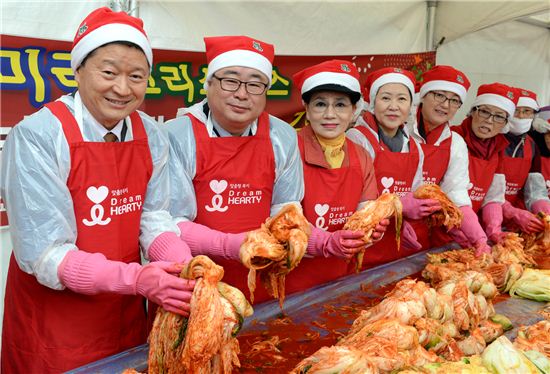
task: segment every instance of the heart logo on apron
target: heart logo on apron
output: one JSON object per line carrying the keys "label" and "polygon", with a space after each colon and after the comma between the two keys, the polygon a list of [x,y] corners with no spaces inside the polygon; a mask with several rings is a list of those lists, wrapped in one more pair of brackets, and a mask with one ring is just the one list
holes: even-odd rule
{"label": "heart logo on apron", "polygon": [[221,181],[215,180],[211,180],[213,181],[210,181],[209,185],[212,191],[216,194],[221,194],[227,188],[228,184],[226,180],[219,180]]}
{"label": "heart logo on apron", "polygon": [[316,204],[314,208],[315,211],[318,216],[323,216],[327,213],[329,209],[329,205],[327,204]]}
{"label": "heart logo on apron", "polygon": [[384,188],[388,189],[390,187],[394,184],[394,178],[392,177],[382,177],[381,180],[381,182]]}
{"label": "heart logo on apron", "polygon": [[94,203],[96,204],[100,204],[107,196],[109,191],[107,187],[105,186],[101,186],[98,188],[94,187],[96,186],[92,186],[88,188],[86,193],[88,198]]}

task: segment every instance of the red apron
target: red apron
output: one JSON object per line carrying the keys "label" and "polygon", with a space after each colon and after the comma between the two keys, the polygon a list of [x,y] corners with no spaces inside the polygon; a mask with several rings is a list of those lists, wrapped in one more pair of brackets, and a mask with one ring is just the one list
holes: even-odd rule
{"label": "red apron", "polygon": [[[78,294],[66,289],[62,291],[50,289],[38,283],[35,277],[20,270],[12,253],[8,276],[5,301],[2,356],[2,373],[57,373],[72,369],[144,343],[146,339],[146,318],[143,298],[129,295],[103,294],[93,296]],[[136,111],[131,116],[134,141],[120,143],[84,142],[76,121],[65,105],[58,101],[45,105],[60,121],[70,148],[71,168],[67,184],[73,200],[78,235],[76,246],[81,250],[93,253],[102,253],[110,260],[127,262],[140,262],[140,256],[138,239],[142,206],[148,182],[152,173],[152,163],[147,138],[143,124]]]}
{"label": "red apron", "polygon": [[[447,171],[451,155],[452,136],[451,136],[441,142],[438,146],[431,144],[422,143],[421,146],[424,154],[423,175],[423,181],[426,183],[439,184],[446,172]],[[440,125],[441,131],[443,131],[445,125]],[[438,129],[432,130],[437,131]]]}
{"label": "red apron", "polygon": [[[470,183],[468,187],[469,189],[469,196],[472,202],[472,209],[477,213],[480,209],[483,201],[488,191],[499,163],[499,156],[497,152],[488,160],[481,159],[473,156],[469,153],[469,173]],[[446,229],[440,227],[431,230],[430,241],[430,247],[440,247],[454,241],[454,239],[444,230]]]}
{"label": "red apron", "polygon": [[469,171],[470,185],[468,186],[469,190],[469,196],[472,202],[472,209],[477,213],[481,207],[484,199],[490,187],[499,163],[499,154],[495,153],[489,160],[480,159],[469,154]]}
{"label": "red apron", "polygon": [[506,184],[505,199],[515,207],[523,209],[526,209],[523,199],[523,188],[527,179],[532,164],[533,150],[533,142],[529,136],[526,136],[523,148],[523,157],[509,157],[503,151],[499,167],[499,172],[504,174],[506,179]]}
{"label": "red apron", "polygon": [[[447,171],[451,156],[452,134],[448,138],[444,140],[438,145],[423,143],[421,145],[424,154],[423,173],[423,183],[439,184]],[[417,235],[417,239],[424,249],[430,248],[439,245],[440,240],[432,240],[432,235],[441,229],[430,230],[424,220],[418,220],[410,222]],[[430,138],[438,139],[447,124],[443,124],[432,131]],[[446,237],[446,233],[440,232]],[[420,122],[418,126],[423,126]]]}
{"label": "red apron", "polygon": [[550,157],[542,157],[541,155],[540,159],[541,165],[541,172],[544,178],[546,187],[547,189],[548,195],[550,198]]}
{"label": "red apron", "polygon": [[[363,126],[354,127],[361,132],[368,140],[373,147],[375,152],[374,164],[377,181],[378,192],[381,194],[385,192],[395,193],[401,197],[411,191],[415,175],[418,168],[419,158],[419,154],[416,144],[413,140],[409,140],[409,152],[405,153],[399,152],[393,152],[385,147],[377,138],[371,130]],[[382,239],[367,250],[364,256],[362,270],[370,268],[410,255],[415,252],[402,247],[398,251],[396,240],[395,219],[392,218],[389,226]]]}
{"label": "red apron", "polygon": [[[204,124],[190,114],[190,117],[196,142],[196,174],[193,180],[197,203],[197,215],[195,222],[223,232],[238,233],[258,229],[270,215],[273,187],[275,179],[275,159],[269,133],[269,115],[265,112],[259,116],[257,132],[254,136],[232,137],[210,137]],[[213,257],[218,264],[224,267],[224,281],[240,289],[245,295],[249,294],[247,282],[248,270],[240,262]],[[258,280],[253,302],[257,303],[271,299]]]}
{"label": "red apron", "polygon": [[[364,179],[354,143],[346,139],[346,144],[349,161],[349,166],[335,169],[329,169],[319,166],[306,163],[306,150],[304,146],[304,136],[315,136],[309,125],[301,130],[298,136],[298,143],[302,159],[304,170],[305,193],[302,205],[305,217],[318,228],[331,232],[342,229],[349,216],[355,212],[360,201],[364,183],[358,183]],[[344,259],[316,257],[314,258],[303,258],[297,268],[288,274],[286,281],[286,293],[291,293],[307,289],[317,285],[325,283],[346,275],[348,271],[348,264]]]}

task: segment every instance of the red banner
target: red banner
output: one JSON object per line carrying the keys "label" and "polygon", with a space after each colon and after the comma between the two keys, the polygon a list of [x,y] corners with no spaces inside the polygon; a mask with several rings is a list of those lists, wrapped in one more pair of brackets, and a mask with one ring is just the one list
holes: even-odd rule
{"label": "red banner", "polygon": [[[23,118],[39,109],[42,105],[76,89],[76,84],[70,65],[70,55],[71,43],[60,41],[2,35],[2,45],[0,49],[0,104],[2,109],[0,116],[0,149],[10,128]],[[293,74],[307,67],[332,58],[351,60],[358,68],[363,83],[369,72],[384,67],[395,66],[413,71],[420,81],[423,73],[431,68],[435,63],[435,51],[425,53],[376,55],[346,56],[275,56],[272,86],[268,92],[267,111],[298,128],[303,122],[303,109],[299,92],[295,90],[291,80]],[[199,52],[188,52],[156,49],[154,53],[154,65],[147,89],[146,98],[140,109],[154,117],[161,123],[175,117],[177,109],[202,100],[205,96],[203,85],[207,68],[205,53]],[[4,221],[5,212],[0,205],[0,220]]]}

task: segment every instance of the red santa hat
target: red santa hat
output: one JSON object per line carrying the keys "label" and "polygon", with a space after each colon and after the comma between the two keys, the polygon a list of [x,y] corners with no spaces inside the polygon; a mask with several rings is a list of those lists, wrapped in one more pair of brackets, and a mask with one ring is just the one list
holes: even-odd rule
{"label": "red santa hat", "polygon": [[519,99],[517,105],[519,107],[528,107],[534,109],[536,112],[540,108],[537,101],[537,95],[532,91],[526,89],[518,88],[517,88],[520,94]]}
{"label": "red santa hat", "polygon": [[106,7],[102,7],[95,10],[86,17],[79,26],[74,38],[71,54],[71,68],[75,72],[89,53],[98,48],[111,42],[122,41],[134,43],[141,48],[145,55],[151,69],[152,68],[153,58],[152,49],[146,34],[143,28],[143,21],[124,12],[115,12]]}
{"label": "red santa hat", "polygon": [[420,97],[422,98],[429,92],[439,90],[452,92],[459,96],[462,102],[465,101],[467,92],[470,86],[470,82],[465,74],[451,66],[442,65],[438,65],[423,74],[423,81],[420,87]]}
{"label": "red santa hat", "polygon": [[204,40],[206,48],[206,54],[208,65],[208,70],[206,79],[206,83],[216,71],[226,67],[235,66],[246,67],[256,69],[265,75],[271,84],[272,74],[272,65],[274,58],[274,45],[245,36],[220,36],[218,37],[205,37]]}
{"label": "red santa hat", "polygon": [[394,67],[390,67],[377,70],[368,75],[364,87],[364,98],[369,101],[369,106],[373,109],[376,95],[381,86],[390,83],[400,83],[407,87],[411,96],[411,100],[413,99],[415,92],[416,79],[413,73],[407,70]]}
{"label": "red santa hat", "polygon": [[514,116],[515,109],[518,102],[519,95],[517,89],[501,83],[492,83],[490,84],[484,84],[479,86],[476,97],[471,107],[482,105],[493,105],[507,112],[510,119]]}
{"label": "red santa hat", "polygon": [[313,92],[325,90],[330,91],[342,92],[350,95],[352,102],[355,103],[361,98],[361,91],[359,79],[359,74],[357,69],[352,62],[344,60],[330,60],[307,68],[293,75],[293,81],[300,91],[303,99],[307,102]]}

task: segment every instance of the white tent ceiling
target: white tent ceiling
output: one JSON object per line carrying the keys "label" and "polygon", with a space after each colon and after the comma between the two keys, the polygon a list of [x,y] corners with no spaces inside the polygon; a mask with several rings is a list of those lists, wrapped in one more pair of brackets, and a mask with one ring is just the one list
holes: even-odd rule
{"label": "white tent ceiling", "polygon": [[550,27],[550,1],[425,1],[419,0],[397,1],[287,1],[283,0],[261,1],[250,0],[244,1],[171,1],[149,0],[87,1],[77,0],[53,1],[21,0],[2,0],[2,12],[1,33],[51,39],[72,40],[77,23],[90,11],[99,6],[109,6],[118,3],[124,8],[134,7],[142,18],[155,48],[195,51],[203,51],[202,36],[209,35],[248,34],[275,44],[277,53],[284,55],[336,55],[421,52],[426,49],[428,4],[436,4],[434,41],[438,42],[444,37],[446,42],[503,22],[524,18],[541,26]]}
{"label": "white tent ceiling", "polygon": [[[550,29],[550,22],[547,21],[550,16],[550,1],[544,1],[438,1],[434,40],[437,41],[444,37],[446,41],[451,41],[473,32],[505,22],[538,15],[542,26]],[[546,22],[542,21],[546,18]]]}

